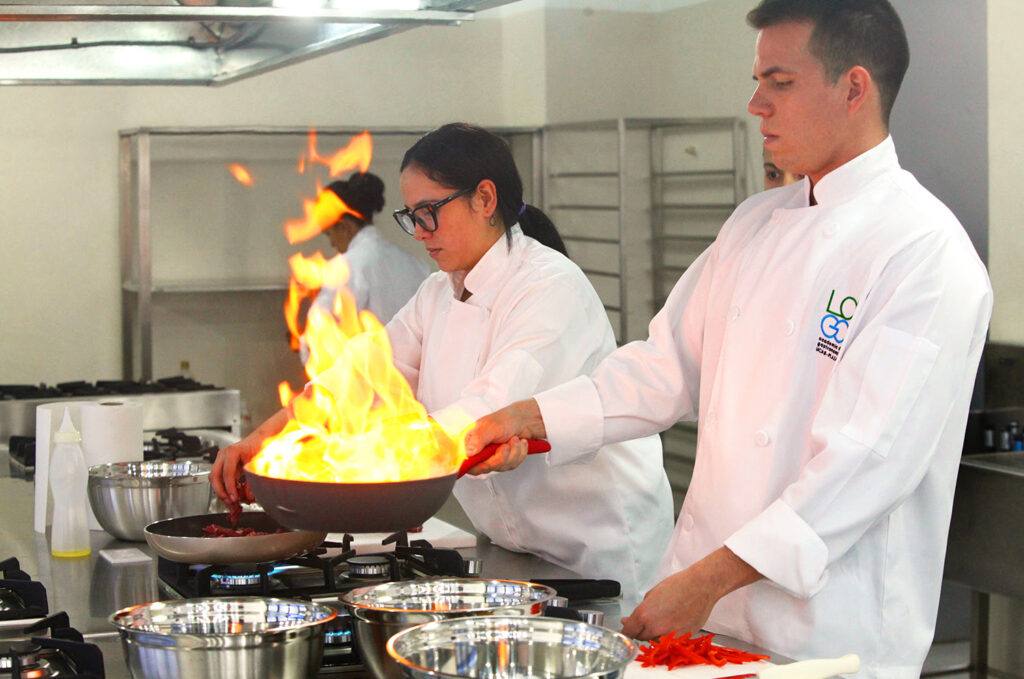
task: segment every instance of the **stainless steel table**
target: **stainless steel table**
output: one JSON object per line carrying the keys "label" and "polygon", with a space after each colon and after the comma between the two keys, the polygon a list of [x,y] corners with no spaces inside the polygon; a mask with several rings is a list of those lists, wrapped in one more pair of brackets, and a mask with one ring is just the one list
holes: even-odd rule
{"label": "stainless steel table", "polygon": [[1019,499],[1024,491],[1024,452],[1004,452],[964,456],[960,464],[951,519],[944,574],[944,579],[970,587],[972,591],[970,668],[973,678],[983,677],[988,673],[989,601],[991,593],[1024,600],[1024,570],[1021,566],[1024,555],[1024,505]]}

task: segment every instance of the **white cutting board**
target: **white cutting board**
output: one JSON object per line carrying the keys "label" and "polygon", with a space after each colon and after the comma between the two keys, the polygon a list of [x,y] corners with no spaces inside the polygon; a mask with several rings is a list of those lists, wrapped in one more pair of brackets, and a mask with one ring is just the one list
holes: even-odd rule
{"label": "white cutting board", "polygon": [[643,668],[639,661],[633,660],[626,669],[624,679],[714,679],[757,672],[774,664],[767,661],[760,661],[737,664],[730,663],[720,667],[712,665],[697,665],[678,667],[672,670],[664,666]]}
{"label": "white cutting board", "polygon": [[[463,547],[474,547],[477,543],[477,537],[438,518],[430,518],[423,525],[423,531],[414,533],[407,533],[410,543],[416,540],[427,540],[433,547],[453,549]],[[392,533],[357,533],[352,535],[353,539],[352,548],[356,550],[357,554],[378,553],[385,551],[393,551],[395,544],[382,545],[383,540],[387,538]],[[330,541],[343,542],[344,533],[329,533],[326,539]]]}

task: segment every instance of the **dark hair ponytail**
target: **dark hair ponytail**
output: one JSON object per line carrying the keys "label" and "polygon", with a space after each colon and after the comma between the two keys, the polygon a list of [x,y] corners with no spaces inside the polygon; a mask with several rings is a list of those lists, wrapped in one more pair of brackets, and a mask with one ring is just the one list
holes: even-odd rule
{"label": "dark hair ponytail", "polygon": [[567,249],[555,226],[548,216],[541,210],[531,205],[523,205],[524,210],[518,219],[524,233],[546,246],[558,251],[567,257]]}
{"label": "dark hair ponytail", "polygon": [[[506,228],[518,222],[525,234],[562,253],[567,254],[565,246],[552,221],[538,207],[524,206],[522,182],[507,141],[480,127],[464,123],[449,123],[422,136],[404,155],[401,165],[401,171],[411,164],[417,166],[433,181],[456,190],[475,189],[481,180],[488,179],[495,184],[500,215]],[[511,243],[511,236],[506,229],[506,237]]]}
{"label": "dark hair ponytail", "polygon": [[334,193],[347,205],[358,212],[363,216],[362,221],[364,225],[373,221],[373,214],[380,212],[384,206],[384,183],[379,177],[371,173],[357,173],[352,175],[346,180],[332,182],[326,188]]}

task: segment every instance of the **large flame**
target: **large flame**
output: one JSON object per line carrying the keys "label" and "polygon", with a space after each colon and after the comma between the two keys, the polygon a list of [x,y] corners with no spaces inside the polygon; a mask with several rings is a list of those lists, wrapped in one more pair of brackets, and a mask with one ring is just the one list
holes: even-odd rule
{"label": "large flame", "polygon": [[[288,406],[289,420],[281,433],[264,441],[261,452],[250,463],[251,470],[266,476],[309,481],[359,483],[396,481],[438,477],[454,473],[463,457],[462,448],[428,417],[425,409],[415,398],[408,383],[394,365],[386,331],[371,312],[359,312],[347,287],[348,270],[342,257],[327,261],[319,252],[308,258],[298,253],[289,259],[292,273],[285,313],[295,348],[302,338],[310,351],[305,370],[311,382],[302,392],[295,394],[285,382],[279,388],[282,404]],[[332,312],[314,306],[308,314],[304,333],[300,328],[299,316],[303,300],[314,296],[325,286],[336,290]],[[336,197],[338,205],[330,205],[330,198],[318,199],[309,211],[317,219],[317,205],[323,202],[325,211],[346,208]],[[369,134],[363,142],[359,136],[342,153],[357,147],[370,152]],[[315,153],[315,137],[311,134],[310,160],[323,161]]]}
{"label": "large flame", "polygon": [[311,130],[308,136],[308,158],[311,163],[319,163],[328,167],[332,178],[357,167],[364,173],[368,170],[372,156],[372,138],[367,131],[355,136],[346,147],[327,157],[322,156],[317,152],[316,135],[315,130]]}
{"label": "large flame", "polygon": [[[318,186],[316,200],[307,199],[303,201],[304,218],[286,222],[285,227],[286,236],[290,244],[302,242],[314,237],[335,223],[346,213],[362,218],[361,214],[348,206],[331,191],[324,191]],[[299,158],[298,173],[303,173],[312,163],[319,163],[329,168],[330,176],[334,177],[357,168],[364,173],[368,170],[372,156],[372,140],[368,132],[364,132],[352,138],[348,145],[330,156],[321,156],[317,149],[317,138],[315,130],[310,130],[308,137],[308,154]]]}

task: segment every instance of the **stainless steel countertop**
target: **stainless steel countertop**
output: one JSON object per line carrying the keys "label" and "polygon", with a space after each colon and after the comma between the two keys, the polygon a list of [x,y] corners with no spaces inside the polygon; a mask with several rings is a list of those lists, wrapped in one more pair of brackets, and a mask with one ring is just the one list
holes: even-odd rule
{"label": "stainless steel countertop", "polygon": [[967,455],[962,458],[960,465],[1018,476],[1024,476],[1024,452],[1014,451],[1012,452],[998,452]]}
{"label": "stainless steel countertop", "polygon": [[[48,536],[35,533],[33,529],[33,482],[9,477],[6,445],[0,445],[0,545],[0,558],[17,557],[23,570],[46,586],[51,613],[66,610],[73,626],[83,633],[87,640],[98,645],[103,653],[107,679],[129,679],[118,634],[107,619],[110,614],[122,608],[163,598],[158,590],[155,559],[143,564],[112,565],[99,553],[103,550],[135,548],[152,557],[148,544],[121,541],[101,531],[91,531],[91,554],[87,557],[72,559],[55,558],[50,555]],[[566,578],[579,577],[575,573],[531,554],[510,552],[493,544],[479,533],[477,546],[457,550],[466,557],[483,559],[482,577],[526,580],[538,578]],[[604,602],[589,607],[605,612],[605,625],[618,630],[623,613],[618,602]],[[452,500],[437,516],[465,529],[469,529],[464,516]],[[766,652],[736,640],[722,639],[720,643],[755,652]]]}

